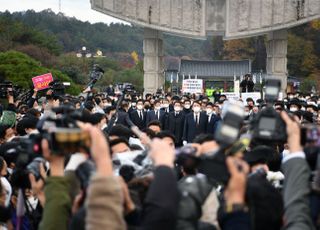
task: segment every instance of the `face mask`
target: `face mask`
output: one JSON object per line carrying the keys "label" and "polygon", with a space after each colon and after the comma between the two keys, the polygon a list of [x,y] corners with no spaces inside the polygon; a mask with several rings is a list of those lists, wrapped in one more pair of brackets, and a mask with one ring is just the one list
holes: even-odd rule
{"label": "face mask", "polygon": [[169,104],[163,104],[163,108],[168,108],[169,106]]}
{"label": "face mask", "polygon": [[145,105],[144,109],[145,108],[147,110],[151,109],[150,108],[150,106],[149,105]]}
{"label": "face mask", "polygon": [[155,110],[159,111],[157,110],[160,110],[161,107],[160,106],[156,106],[155,109]]}
{"label": "face mask", "polygon": [[293,99],[295,97],[291,95],[290,94],[289,99]]}
{"label": "face mask", "polygon": [[181,109],[179,106],[175,106],[174,108],[175,112],[179,112]]}
{"label": "face mask", "polygon": [[193,110],[195,113],[199,113],[200,111],[200,107],[194,107]]}
{"label": "face mask", "polygon": [[302,111],[306,111],[306,108],[304,107],[301,108]]}
{"label": "face mask", "polygon": [[244,113],[245,117],[249,116],[249,112],[245,111],[247,112]]}
{"label": "face mask", "polygon": [[11,175],[13,173],[13,169],[9,168],[7,168],[8,175],[9,173]]}
{"label": "face mask", "polygon": [[206,111],[208,115],[212,114],[213,112],[213,110],[211,109],[207,109]]}
{"label": "face mask", "polygon": [[141,105],[137,105],[137,109],[140,110],[144,109],[143,108],[143,106]]}
{"label": "face mask", "polygon": [[290,108],[290,112],[294,112],[298,111],[298,109],[294,107],[295,108]]}
{"label": "face mask", "polygon": [[110,103],[106,103],[105,102],[104,107],[110,107],[112,105]]}
{"label": "face mask", "polygon": [[188,105],[184,105],[185,110],[186,109],[190,109],[191,105],[187,104]]}

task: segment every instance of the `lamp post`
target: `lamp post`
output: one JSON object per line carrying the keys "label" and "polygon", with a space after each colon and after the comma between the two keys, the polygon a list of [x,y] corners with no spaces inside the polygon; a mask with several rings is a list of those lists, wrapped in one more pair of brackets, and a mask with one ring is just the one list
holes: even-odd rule
{"label": "lamp post", "polygon": [[85,64],[85,58],[90,58],[92,57],[92,53],[88,51],[86,47],[84,45],[79,52],[78,51],[76,55],[78,58],[82,58],[83,60],[83,72],[85,73],[87,72]]}

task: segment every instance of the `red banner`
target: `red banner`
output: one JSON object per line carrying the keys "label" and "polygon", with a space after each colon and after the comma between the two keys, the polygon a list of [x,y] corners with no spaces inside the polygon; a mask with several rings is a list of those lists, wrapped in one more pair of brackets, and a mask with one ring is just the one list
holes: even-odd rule
{"label": "red banner", "polygon": [[50,73],[48,73],[46,74],[34,77],[32,79],[33,84],[35,89],[40,90],[46,89],[50,86],[49,85],[53,80],[52,74]]}

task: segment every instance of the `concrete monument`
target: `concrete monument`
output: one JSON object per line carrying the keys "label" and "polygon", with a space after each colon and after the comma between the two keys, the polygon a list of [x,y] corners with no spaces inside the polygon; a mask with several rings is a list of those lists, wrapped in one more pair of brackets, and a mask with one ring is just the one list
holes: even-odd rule
{"label": "concrete monument", "polygon": [[281,79],[285,88],[287,71],[286,65],[287,43],[287,28],[293,27],[307,22],[320,17],[320,0],[91,0],[92,9],[134,24],[145,28],[144,53],[144,68],[145,72],[144,81],[144,87],[146,92],[153,92],[163,83],[162,64],[163,49],[161,31],[182,36],[204,39],[209,35],[222,35],[226,39],[233,39],[268,34],[267,55],[267,73]]}

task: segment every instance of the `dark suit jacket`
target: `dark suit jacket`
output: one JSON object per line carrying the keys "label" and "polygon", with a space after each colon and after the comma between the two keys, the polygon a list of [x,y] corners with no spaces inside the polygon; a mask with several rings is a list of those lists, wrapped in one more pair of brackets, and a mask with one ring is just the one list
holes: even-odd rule
{"label": "dark suit jacket", "polygon": [[176,226],[177,211],[178,207],[179,196],[178,191],[177,180],[174,172],[171,168],[164,166],[158,166],[154,171],[154,179],[151,184],[148,190],[147,195],[143,207],[142,220],[141,229],[144,230],[150,229],[155,230],[174,230]]}
{"label": "dark suit jacket", "polygon": [[168,114],[168,117],[165,124],[164,129],[169,131],[174,135],[176,139],[176,143],[174,143],[178,146],[182,145],[183,130],[184,128],[185,117],[183,113],[184,112],[179,112],[179,114],[175,115],[175,112],[172,112]]}
{"label": "dark suit jacket", "polygon": [[210,120],[210,122],[208,119],[207,132],[209,134],[214,134],[219,123],[219,122],[221,119],[220,117],[214,114],[212,114]]}
{"label": "dark suit jacket", "polygon": [[160,115],[158,120],[158,118],[155,113],[155,110],[150,110],[152,111],[147,112],[146,119],[146,124],[148,125],[149,122],[156,120],[160,121],[162,123],[165,112],[162,110],[159,111]]}
{"label": "dark suit jacket", "polygon": [[137,111],[137,110],[134,111],[130,113],[130,118],[133,123],[141,130],[145,129],[146,127],[146,114],[148,113],[144,112],[143,113],[143,119],[140,119],[139,115]]}
{"label": "dark suit jacket", "polygon": [[207,128],[208,118],[206,114],[204,113],[200,113],[199,121],[199,125],[196,124],[194,117],[194,113],[189,113],[185,118],[184,129],[183,136],[183,140],[185,140],[188,142],[192,142],[194,138],[198,135],[202,133],[206,133]]}
{"label": "dark suit jacket", "polygon": [[285,177],[284,184],[284,189],[283,193],[284,197],[285,218],[286,222],[285,230],[309,230],[315,229],[312,222],[311,217],[310,204],[310,200],[309,196],[311,191],[309,181],[310,174],[310,170],[308,165],[305,159],[301,158],[294,158],[290,159],[282,165],[283,172]]}
{"label": "dark suit jacket", "polygon": [[116,122],[116,124],[121,124],[127,127],[128,127],[127,121],[127,117],[130,115],[128,113],[119,111],[118,114]]}

